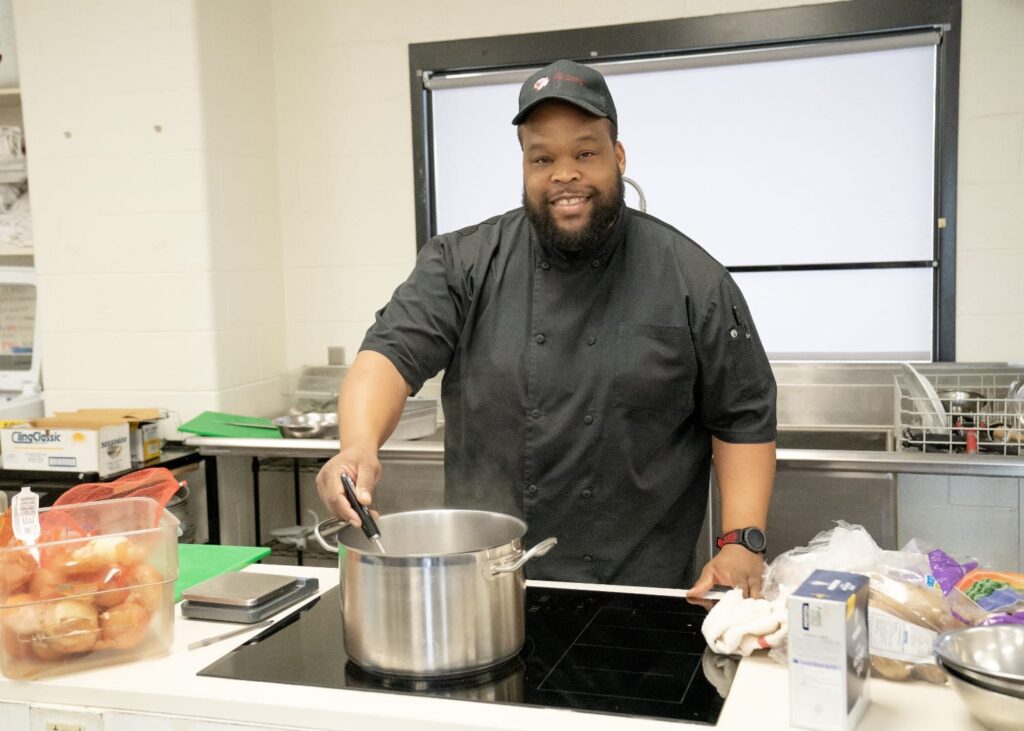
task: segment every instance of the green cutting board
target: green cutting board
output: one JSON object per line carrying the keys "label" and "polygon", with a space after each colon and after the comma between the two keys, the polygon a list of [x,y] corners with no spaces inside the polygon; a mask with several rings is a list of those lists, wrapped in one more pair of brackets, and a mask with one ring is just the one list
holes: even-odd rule
{"label": "green cutting board", "polygon": [[221,545],[189,544],[178,544],[179,572],[175,585],[175,602],[180,601],[184,591],[200,582],[227,572],[239,570],[271,554],[271,549],[267,547],[256,547]]}
{"label": "green cutting board", "polygon": [[178,427],[179,431],[210,437],[249,438],[282,439],[281,433],[275,428],[269,429],[254,427],[238,426],[239,423],[267,426],[273,426],[271,420],[221,412],[204,411],[194,418]]}

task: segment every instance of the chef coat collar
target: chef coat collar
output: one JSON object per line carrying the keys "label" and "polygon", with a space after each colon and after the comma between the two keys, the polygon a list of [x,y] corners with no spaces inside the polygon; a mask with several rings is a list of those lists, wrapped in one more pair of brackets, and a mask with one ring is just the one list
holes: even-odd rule
{"label": "chef coat collar", "polygon": [[591,266],[595,268],[603,267],[619,244],[624,238],[627,227],[626,222],[630,212],[626,205],[622,204],[615,219],[599,243],[592,249],[574,256],[569,255],[547,242],[541,240],[531,222],[530,225],[533,240],[537,243],[540,255],[554,265],[561,269],[574,269],[586,266]]}

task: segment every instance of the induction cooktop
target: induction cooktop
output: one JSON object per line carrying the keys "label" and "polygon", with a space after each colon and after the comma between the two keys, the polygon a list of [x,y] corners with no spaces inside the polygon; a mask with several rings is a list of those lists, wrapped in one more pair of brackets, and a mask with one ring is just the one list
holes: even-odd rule
{"label": "induction cooktop", "polygon": [[580,711],[688,721],[713,725],[717,722],[737,661],[710,652],[699,630],[707,611],[680,598],[599,591],[530,587],[526,590],[526,640],[519,655],[500,666],[469,677],[429,680],[381,676],[365,670],[348,660],[344,650],[339,588],[335,587],[199,672],[201,676],[393,693],[409,693],[477,701],[574,709]]}

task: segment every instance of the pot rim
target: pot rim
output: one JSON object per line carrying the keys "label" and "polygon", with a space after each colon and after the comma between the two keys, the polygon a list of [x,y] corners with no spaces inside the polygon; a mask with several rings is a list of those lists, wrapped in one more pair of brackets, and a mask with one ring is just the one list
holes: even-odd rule
{"label": "pot rim", "polygon": [[502,542],[470,550],[449,552],[395,553],[390,552],[383,554],[375,550],[369,550],[356,546],[351,546],[344,541],[344,535],[352,531],[364,543],[365,537],[361,529],[348,524],[338,531],[338,545],[345,548],[346,552],[350,552],[363,556],[381,559],[414,559],[470,556],[513,545],[517,541],[521,541],[527,532],[527,524],[521,518],[494,511],[450,508],[431,508],[421,510],[403,511],[382,516],[376,519],[382,533],[381,537],[386,546],[387,539],[384,530],[386,520],[393,516],[434,513],[455,514],[472,514],[498,518],[516,523],[519,530],[518,535]]}

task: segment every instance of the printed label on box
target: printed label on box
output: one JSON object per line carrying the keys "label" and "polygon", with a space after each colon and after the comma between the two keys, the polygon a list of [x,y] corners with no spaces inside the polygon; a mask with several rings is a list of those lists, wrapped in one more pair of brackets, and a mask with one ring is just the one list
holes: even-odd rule
{"label": "printed label on box", "polygon": [[3,455],[3,467],[7,469],[96,472],[100,477],[130,469],[131,459],[129,440],[129,429],[127,424],[113,424],[94,428],[70,426],[66,427],[20,427],[0,430],[0,449]]}

